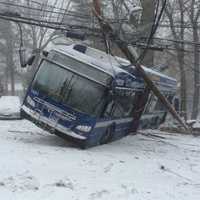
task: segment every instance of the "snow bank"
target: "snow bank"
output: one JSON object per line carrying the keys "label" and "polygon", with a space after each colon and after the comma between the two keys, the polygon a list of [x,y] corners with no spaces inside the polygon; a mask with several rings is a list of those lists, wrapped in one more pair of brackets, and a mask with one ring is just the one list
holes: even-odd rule
{"label": "snow bank", "polygon": [[196,121],[193,126],[193,128],[198,129],[200,130],[200,121]]}
{"label": "snow bank", "polygon": [[13,118],[19,117],[20,109],[20,101],[19,97],[15,96],[2,96],[0,99],[0,119],[7,118],[11,118],[15,117]]}

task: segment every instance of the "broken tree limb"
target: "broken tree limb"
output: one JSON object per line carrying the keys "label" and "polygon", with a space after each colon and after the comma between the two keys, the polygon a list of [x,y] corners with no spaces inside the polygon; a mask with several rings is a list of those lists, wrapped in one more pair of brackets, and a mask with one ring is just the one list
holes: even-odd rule
{"label": "broken tree limb", "polygon": [[103,19],[101,11],[101,7],[100,0],[93,0],[94,9],[94,13],[97,18],[98,18],[102,31],[107,35],[109,35],[121,50],[130,62],[138,71],[144,80],[147,86],[154,94],[163,104],[175,119],[181,124],[184,129],[190,132],[192,132],[191,131],[187,125],[182,119],[170,103],[162,94],[157,87],[153,82],[148,76],[141,65],[138,62],[135,57],[135,53],[134,48],[130,45],[124,42],[113,29],[110,24]]}

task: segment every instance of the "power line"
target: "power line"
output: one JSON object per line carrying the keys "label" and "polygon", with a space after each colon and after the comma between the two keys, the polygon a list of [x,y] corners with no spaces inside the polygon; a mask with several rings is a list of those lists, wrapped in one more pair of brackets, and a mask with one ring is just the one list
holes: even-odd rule
{"label": "power line", "polygon": [[[68,17],[73,17],[77,19],[78,18],[80,18],[80,20],[86,20],[91,21],[91,16],[89,15],[84,14],[84,15],[74,11],[67,11],[67,13],[65,9],[59,9],[63,11],[65,12],[60,12],[52,10],[49,10],[45,8],[36,8],[24,5],[15,4],[8,2],[0,2],[0,4],[5,5],[11,6],[12,7],[16,9],[17,8],[22,8],[26,10],[20,10],[19,9],[20,13],[27,13],[24,11],[27,11],[29,16],[35,16],[40,17],[47,18],[50,16],[48,15],[45,16],[45,12],[50,14],[54,14],[63,16]],[[127,19],[113,20],[115,19],[109,18],[107,19],[109,22],[110,23],[118,23],[122,21],[128,21]],[[56,15],[50,17],[51,19],[55,19],[57,21],[58,16],[54,16]],[[30,11],[38,11],[41,13],[30,13]],[[44,4],[37,3],[42,6]],[[98,24],[98,22],[96,19],[96,24]],[[53,8],[55,7],[53,6],[52,6]],[[60,8],[56,8],[58,9]]]}
{"label": "power line", "polygon": [[[177,51],[181,51],[187,53],[192,53],[193,55],[194,51],[185,49],[178,48],[174,48],[166,46],[164,47],[165,46],[162,47],[164,51],[165,50]],[[200,54],[200,51],[196,51],[199,52]]]}
{"label": "power line", "polygon": [[[42,8],[41,10],[41,8],[37,8],[31,7],[24,5],[15,4],[8,2],[0,2],[0,4],[10,6],[16,8],[20,8],[27,9],[27,11],[37,11],[41,12],[45,13],[44,12],[52,14],[63,15],[69,16],[83,18],[87,18],[88,20],[88,16],[75,13],[71,11],[66,12],[68,13],[55,11],[54,10],[50,10]],[[64,11],[66,11],[65,9]]]}
{"label": "power line", "polygon": [[[175,28],[182,29],[194,29],[195,28],[200,29],[200,25],[195,26],[189,25],[188,25],[184,24],[186,25],[182,24],[184,25],[178,24],[172,26]],[[161,26],[159,27],[164,28],[168,28],[172,27],[168,24],[163,24],[165,23],[159,25]]]}
{"label": "power line", "polygon": [[[37,1],[31,0],[25,0],[23,1],[27,2],[27,4],[31,3],[41,6],[45,5]],[[53,9],[65,11],[65,9],[52,5],[45,4],[46,7],[53,8]]]}
{"label": "power line", "polygon": [[[50,10],[45,8],[42,8],[43,5],[44,7],[44,4],[42,4],[38,2],[30,0],[30,2],[34,2],[34,3],[39,5],[42,7],[40,8],[36,8],[27,6],[23,4],[24,5],[19,5],[19,3],[16,4],[8,2],[0,2],[0,4],[10,6],[16,8],[20,8],[27,9],[27,13],[29,11],[37,11],[41,12],[33,15],[40,17],[38,16],[40,16],[44,18],[49,18],[48,14],[55,14],[50,17],[53,21],[54,18],[57,22],[58,17],[62,16],[67,17],[75,17],[76,19],[79,18],[82,20],[84,19],[87,20],[91,20],[91,16],[84,14],[84,15],[77,12],[71,11],[67,11],[64,9],[49,5],[45,5],[46,6],[53,9]],[[181,29],[182,28],[189,29],[198,28],[199,30],[200,26],[200,25],[194,26],[189,25],[185,24],[179,24],[177,21],[173,27]],[[123,21],[125,22],[129,21],[126,19],[122,19],[118,20],[108,19],[110,23],[118,23]],[[171,26],[167,23],[169,22],[163,22],[158,26],[161,28],[168,28]],[[64,12],[60,12],[53,10],[56,9]],[[30,16],[34,14],[33,13],[29,13]],[[20,12],[22,12],[21,9]],[[28,2],[27,0],[25,1]],[[46,16],[44,15],[47,14]],[[25,12],[24,10],[23,12]],[[55,16],[56,15],[58,16]]]}
{"label": "power line", "polygon": [[161,40],[168,41],[176,43],[187,44],[192,45],[196,45],[200,46],[200,43],[196,42],[194,42],[186,40],[179,40],[169,39],[156,37],[152,39],[157,40]]}
{"label": "power line", "polygon": [[[74,29],[79,29],[87,31],[96,32],[96,36],[99,37],[101,36],[98,34],[100,31],[101,30],[97,28],[95,29],[90,27],[66,23],[62,22],[63,23],[58,22],[54,22],[49,20],[36,19],[29,17],[22,17],[16,13],[0,13],[0,17],[1,19],[10,20],[14,22],[23,23],[37,26],[44,27],[57,30],[68,31]],[[170,39],[158,38],[152,38],[155,42],[155,40],[162,41],[166,41],[176,43],[183,43],[193,45],[200,45],[200,43],[197,43],[189,41],[174,40]],[[192,53],[194,51],[191,51],[183,49],[173,49],[168,46],[170,45],[165,45],[164,47],[162,43],[161,47],[157,46],[150,47],[150,48],[159,49],[166,49],[183,51]],[[145,44],[137,43],[136,45],[143,47],[146,45],[147,47],[147,44]],[[83,22],[81,21],[79,21],[78,16],[76,16],[76,21]],[[27,8],[32,9],[34,8],[27,7]],[[59,13],[62,14],[67,15],[69,14]],[[49,11],[48,9],[49,13],[51,13],[50,9]],[[1,1],[0,4],[2,3]],[[36,9],[39,10],[41,9]]]}
{"label": "power line", "polygon": [[42,21],[40,20],[27,18],[21,17],[15,17],[7,16],[3,14],[0,13],[0,18],[6,20],[16,22],[22,23],[30,25],[34,25],[36,26],[43,27],[51,29],[60,30],[68,30],[67,27],[62,27],[59,25],[58,27],[58,24],[46,21]]}
{"label": "power line", "polygon": [[[192,53],[193,55],[194,51],[186,49],[178,48],[174,48],[167,45],[155,44],[152,45],[150,45],[149,44],[148,49],[156,51],[162,51],[166,50],[177,51],[181,51],[187,53]],[[133,46],[145,49],[146,48],[146,44],[145,43],[141,43],[137,42],[138,43],[132,43]],[[200,52],[200,51],[196,51],[199,52]]]}
{"label": "power line", "polygon": [[[155,41],[163,41],[175,43],[180,44],[185,44],[195,46],[195,45],[200,46],[200,43],[198,42],[191,41],[185,40],[178,40],[165,38],[155,37],[152,39]],[[141,38],[139,39],[141,40],[145,39],[147,38],[143,37]]]}
{"label": "power line", "polygon": [[52,22],[45,21],[34,19],[27,18],[16,16],[9,16],[0,13],[0,19],[1,19],[18,23],[21,23],[29,25],[33,25],[35,26],[47,28],[57,30],[65,31],[78,30],[87,31],[87,34],[85,35],[91,36],[89,35],[94,35],[93,32],[99,33],[101,31],[98,29],[94,29],[90,27],[84,26],[79,25],[67,24]]}
{"label": "power line", "polygon": [[145,57],[146,54],[149,49],[149,45],[151,44],[152,40],[153,37],[156,32],[162,16],[164,11],[164,9],[166,5],[166,0],[164,0],[160,13],[159,12],[159,8],[160,0],[157,0],[156,6],[156,10],[153,21],[151,30],[148,39],[147,37],[146,48],[145,46],[144,50],[137,59],[136,62],[137,64],[137,62],[141,62]]}
{"label": "power line", "polygon": [[[93,28],[85,26],[76,25],[64,23],[54,22],[44,20],[40,20],[28,18],[17,16],[9,16],[0,13],[0,18],[5,20],[9,20],[14,22],[23,23],[27,24],[32,25],[49,28],[52,29],[65,31],[69,31],[73,29],[81,29],[86,31],[97,32],[96,37],[101,37],[100,34],[97,34],[101,31],[97,28]],[[200,45],[200,43],[197,43],[189,41],[174,40],[170,39],[160,38],[152,38],[155,42],[155,40],[162,41],[167,41],[175,43],[183,43],[193,45]],[[154,49],[161,49],[176,50],[193,53],[194,51],[179,49],[174,49],[169,47],[169,45],[165,45],[161,44],[160,46],[153,46],[149,48]],[[140,46],[143,47],[148,45],[144,43],[135,43],[136,46]],[[93,33],[92,35],[94,35]]]}
{"label": "power line", "polygon": [[[3,13],[5,14],[0,13],[0,15],[2,19],[11,20],[17,22],[25,23],[27,24],[54,29],[59,30],[68,30],[73,28],[76,29],[86,29],[92,31],[96,31],[86,26],[79,26],[71,24],[57,22],[53,22],[49,20],[44,20],[25,17],[17,16],[8,16],[8,14]],[[176,43],[183,43],[195,45],[200,45],[199,43],[196,43],[188,41],[180,41],[167,39],[159,38],[151,38],[155,40],[170,41]],[[41,11],[41,9],[37,8],[32,8],[25,6],[20,5],[16,5],[12,3],[6,2],[0,2],[0,4],[11,5],[13,6],[27,8],[27,9]],[[83,22],[82,19],[79,21],[78,17],[81,17],[85,15],[79,16],[81,15],[74,15],[67,13],[55,12],[58,14],[62,14],[66,16],[67,15],[71,16],[76,17],[76,21]],[[28,1],[33,2],[41,6],[44,4],[41,4],[41,3],[30,0]],[[51,13],[55,13],[51,10],[43,10],[53,14]],[[48,5],[46,6],[54,8],[56,7]],[[11,17],[15,17],[15,19],[11,19]],[[97,33],[99,30],[100,29],[96,29]],[[156,48],[160,48],[158,47],[153,47]],[[56,8],[57,9],[59,9],[60,8]],[[162,23],[161,26],[163,25]],[[63,8],[62,10],[64,10]],[[98,34],[97,36],[99,36]],[[139,43],[138,45],[140,45]],[[163,48],[162,46],[161,48]],[[144,44],[143,45],[144,47]],[[169,50],[169,47],[168,48]]]}

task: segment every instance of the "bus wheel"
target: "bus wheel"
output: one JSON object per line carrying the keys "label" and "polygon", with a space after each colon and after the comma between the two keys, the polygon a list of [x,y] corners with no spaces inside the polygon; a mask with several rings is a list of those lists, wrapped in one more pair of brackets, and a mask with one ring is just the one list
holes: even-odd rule
{"label": "bus wheel", "polygon": [[115,123],[114,123],[109,126],[108,127],[106,131],[102,136],[100,140],[100,144],[105,144],[109,143],[112,139],[114,134],[116,124],[115,126]]}

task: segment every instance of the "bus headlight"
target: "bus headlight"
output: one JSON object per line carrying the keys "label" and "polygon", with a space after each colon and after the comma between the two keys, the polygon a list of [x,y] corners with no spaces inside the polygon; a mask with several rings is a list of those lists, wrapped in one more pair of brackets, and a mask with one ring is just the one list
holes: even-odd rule
{"label": "bus headlight", "polygon": [[80,125],[76,127],[76,129],[82,132],[90,132],[92,128],[91,126],[84,125]]}
{"label": "bus headlight", "polygon": [[35,107],[35,103],[29,95],[27,98],[27,103],[33,107]]}

